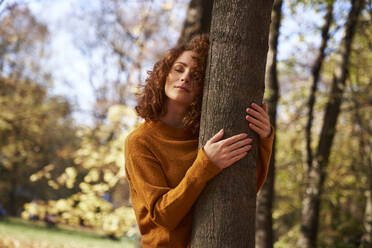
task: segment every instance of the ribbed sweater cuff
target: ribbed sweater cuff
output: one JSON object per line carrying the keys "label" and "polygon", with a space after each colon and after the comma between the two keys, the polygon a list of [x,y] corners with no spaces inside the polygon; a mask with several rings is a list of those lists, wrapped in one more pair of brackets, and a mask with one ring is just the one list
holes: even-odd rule
{"label": "ribbed sweater cuff", "polygon": [[273,143],[274,135],[275,130],[274,129],[272,125],[271,126],[271,133],[269,137],[265,138],[260,137],[259,140],[260,145],[266,150],[270,150],[273,148],[271,148]]}
{"label": "ribbed sweater cuff", "polygon": [[205,153],[203,148],[200,148],[197,155],[196,162],[192,167],[190,167],[189,171],[198,181],[205,182],[209,181],[211,179],[221,172],[223,169],[214,164],[207,156]]}

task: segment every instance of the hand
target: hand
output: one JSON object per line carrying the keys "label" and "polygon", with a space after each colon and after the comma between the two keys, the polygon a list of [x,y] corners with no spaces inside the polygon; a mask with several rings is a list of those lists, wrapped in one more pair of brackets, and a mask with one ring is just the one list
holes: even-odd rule
{"label": "hand", "polygon": [[237,161],[243,158],[252,147],[250,144],[253,140],[251,138],[247,138],[247,133],[242,133],[223,140],[221,140],[224,132],[222,128],[218,133],[214,135],[211,139],[207,141],[203,148],[205,153],[210,160],[220,168],[225,168],[230,166]]}
{"label": "hand", "polygon": [[[254,103],[251,104],[253,108],[247,108],[246,112],[250,115],[246,115],[246,119],[251,123],[249,123],[249,127],[254,131],[262,138],[267,138],[271,135],[271,131],[270,118],[266,112],[267,112],[267,107],[266,102],[263,102],[263,108],[262,108],[258,105]],[[255,118],[251,117],[254,116]]]}

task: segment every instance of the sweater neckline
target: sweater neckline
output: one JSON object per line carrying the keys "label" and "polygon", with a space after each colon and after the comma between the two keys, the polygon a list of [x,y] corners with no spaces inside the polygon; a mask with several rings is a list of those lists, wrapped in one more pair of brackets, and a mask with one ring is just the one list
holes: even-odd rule
{"label": "sweater neckline", "polygon": [[167,124],[160,120],[151,120],[153,121],[148,121],[148,125],[152,126],[163,136],[165,136],[171,138],[184,139],[193,137],[191,130],[185,127],[181,127],[179,128],[171,126]]}

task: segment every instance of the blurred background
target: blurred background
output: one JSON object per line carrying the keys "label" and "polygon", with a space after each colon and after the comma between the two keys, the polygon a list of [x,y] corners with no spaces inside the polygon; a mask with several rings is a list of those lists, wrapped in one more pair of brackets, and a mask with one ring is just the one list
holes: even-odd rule
{"label": "blurred background", "polygon": [[[126,135],[142,121],[134,111],[136,100],[135,95],[146,78],[147,72],[166,50],[177,44],[187,23],[199,18],[191,4],[199,1],[172,0],[0,0],[0,247],[137,247],[140,236],[130,201],[128,185],[125,177],[123,147]],[[316,150],[323,122],[324,111],[330,96],[332,81],[337,69],[348,17],[353,1],[341,0],[331,1],[285,0],[280,2],[281,8],[276,58],[277,76],[280,96],[277,107],[276,133],[275,176],[271,227],[274,247],[295,247],[301,234],[302,215],[306,190],[307,138],[311,137],[310,149]],[[343,91],[342,103],[330,154],[324,172],[324,183],[320,191],[321,207],[317,227],[319,247],[372,247],[372,159],[371,155],[372,55],[372,3],[367,0],[356,25],[347,68],[348,74]],[[325,41],[314,98],[311,133],[305,132],[308,119],[309,103],[320,50]],[[326,22],[330,24],[326,36],[322,36]],[[270,96],[270,89],[267,82],[265,100]]]}

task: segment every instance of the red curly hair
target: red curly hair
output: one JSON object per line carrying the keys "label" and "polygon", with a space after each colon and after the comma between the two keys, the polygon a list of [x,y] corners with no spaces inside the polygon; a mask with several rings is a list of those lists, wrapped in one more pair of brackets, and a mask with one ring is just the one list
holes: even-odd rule
{"label": "red curly hair", "polygon": [[209,42],[208,34],[196,35],[192,40],[185,44],[180,44],[166,52],[166,54],[157,62],[155,64],[152,71],[147,71],[148,75],[143,89],[139,95],[138,105],[135,108],[137,114],[146,120],[159,120],[159,117],[166,114],[166,100],[165,87],[166,79],[174,62],[185,51],[192,51],[198,54],[196,60],[197,66],[190,79],[194,83],[198,86],[199,90],[194,100],[190,105],[182,121],[185,127],[190,129],[195,136],[199,133],[203,88],[203,82],[205,74],[207,61]]}

